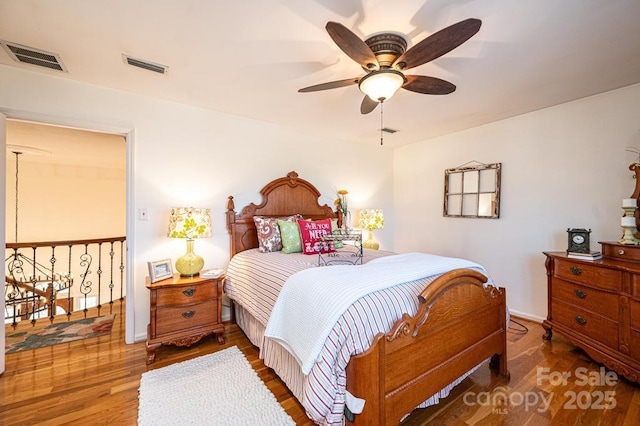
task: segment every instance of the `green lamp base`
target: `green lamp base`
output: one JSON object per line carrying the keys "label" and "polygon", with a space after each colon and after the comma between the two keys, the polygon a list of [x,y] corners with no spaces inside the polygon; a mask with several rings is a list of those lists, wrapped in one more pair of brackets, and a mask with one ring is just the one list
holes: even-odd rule
{"label": "green lamp base", "polygon": [[202,269],[204,265],[204,259],[198,255],[193,252],[193,240],[189,239],[187,242],[187,253],[181,257],[176,260],[176,270],[180,273],[181,277],[190,277],[197,276]]}
{"label": "green lamp base", "polygon": [[379,248],[379,244],[373,237],[373,232],[370,228],[368,231],[368,235],[367,240],[362,243],[363,248],[378,250]]}

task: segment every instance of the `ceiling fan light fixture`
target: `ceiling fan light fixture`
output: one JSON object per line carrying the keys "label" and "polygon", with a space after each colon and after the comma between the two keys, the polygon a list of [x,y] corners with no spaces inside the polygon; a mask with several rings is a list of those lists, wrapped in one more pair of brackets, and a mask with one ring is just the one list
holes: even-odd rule
{"label": "ceiling fan light fixture", "polygon": [[359,89],[372,100],[382,102],[391,98],[395,93],[406,81],[404,75],[400,72],[390,69],[384,69],[382,70],[372,72],[362,78],[359,83]]}

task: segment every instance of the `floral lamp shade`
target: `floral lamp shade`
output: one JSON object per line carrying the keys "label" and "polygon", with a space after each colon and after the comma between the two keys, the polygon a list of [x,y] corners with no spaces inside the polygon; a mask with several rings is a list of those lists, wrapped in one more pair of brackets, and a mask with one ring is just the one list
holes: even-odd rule
{"label": "floral lamp shade", "polygon": [[359,215],[359,226],[364,229],[368,230],[368,236],[367,240],[363,242],[363,247],[377,250],[379,247],[379,243],[373,239],[373,229],[382,229],[384,226],[384,222],[383,211],[380,209],[361,209]]}
{"label": "floral lamp shade", "polygon": [[380,209],[360,209],[359,225],[361,228],[370,230],[375,229],[382,229],[384,226],[384,222],[383,211]]}
{"label": "floral lamp shade", "polygon": [[168,236],[172,238],[183,238],[190,239],[211,237],[212,233],[211,228],[211,218],[210,209],[200,208],[191,208],[180,207],[171,209],[170,220],[168,231]]}
{"label": "floral lamp shade", "polygon": [[173,238],[181,238],[187,240],[187,253],[176,261],[176,270],[184,277],[190,277],[198,275],[204,265],[204,259],[193,252],[194,239],[199,238],[207,238],[212,236],[210,209],[200,208],[191,208],[180,207],[171,209],[170,219],[167,236]]}

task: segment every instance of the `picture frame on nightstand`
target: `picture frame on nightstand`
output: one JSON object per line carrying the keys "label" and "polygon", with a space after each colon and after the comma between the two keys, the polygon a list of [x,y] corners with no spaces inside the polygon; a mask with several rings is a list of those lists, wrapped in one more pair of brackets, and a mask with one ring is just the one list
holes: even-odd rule
{"label": "picture frame on nightstand", "polygon": [[148,265],[150,282],[153,283],[166,279],[173,277],[174,273],[173,272],[172,263],[171,259],[165,259],[161,260],[148,262]]}

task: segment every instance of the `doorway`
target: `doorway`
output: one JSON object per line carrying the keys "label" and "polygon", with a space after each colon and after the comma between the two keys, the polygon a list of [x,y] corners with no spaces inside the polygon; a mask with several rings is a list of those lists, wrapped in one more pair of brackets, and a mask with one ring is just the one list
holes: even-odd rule
{"label": "doorway", "polygon": [[[120,235],[131,235],[128,207],[131,203],[130,175],[133,134],[132,129],[113,128],[109,126],[78,126],[47,117],[37,117],[33,114],[12,111],[6,115],[0,114],[0,144],[3,154],[0,158],[7,166],[1,180],[4,224],[0,239],[3,245],[14,241],[16,227],[18,223],[18,238],[23,241],[84,239],[87,235],[87,223],[93,223],[93,229],[100,228],[100,233],[109,232]],[[93,199],[90,210],[83,206],[75,209],[90,213],[84,217],[95,216],[95,211],[101,211],[109,216],[109,229],[97,225],[91,219],[84,219],[82,226],[66,226],[68,233],[62,238],[56,228],[64,229],[64,221],[58,222],[59,216],[68,216],[68,207],[73,204],[68,197],[78,197],[83,191]],[[20,158],[19,207],[15,212],[15,179],[14,154],[9,150],[15,146],[33,146],[52,153],[42,158]],[[133,343],[133,313],[126,319],[127,342]],[[0,336],[0,374],[4,368],[4,327]],[[126,292],[130,293],[131,271],[127,270],[125,278]],[[133,251],[128,249],[125,255],[127,265],[132,264],[129,253]],[[56,199],[64,203],[56,208],[50,207]],[[133,310],[133,300],[126,304],[126,310]],[[108,203],[96,201],[96,197],[110,199]],[[4,297],[0,307],[5,311]],[[32,191],[39,186],[44,191]],[[46,225],[38,230],[38,223]],[[61,186],[68,188],[60,193]],[[4,270],[0,277],[4,281]]]}

